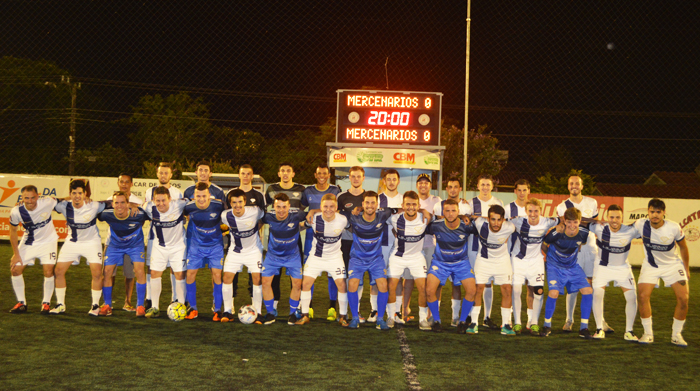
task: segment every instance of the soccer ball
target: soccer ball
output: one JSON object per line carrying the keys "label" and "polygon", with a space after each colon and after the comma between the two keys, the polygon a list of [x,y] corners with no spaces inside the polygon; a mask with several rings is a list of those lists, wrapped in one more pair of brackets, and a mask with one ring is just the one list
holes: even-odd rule
{"label": "soccer ball", "polygon": [[239,310],[238,314],[238,318],[242,324],[250,324],[254,323],[258,315],[256,311],[252,305],[243,305]]}
{"label": "soccer ball", "polygon": [[177,302],[173,302],[175,303],[170,304],[167,310],[167,314],[170,319],[174,321],[181,321],[185,318],[187,314],[187,310],[184,304]]}

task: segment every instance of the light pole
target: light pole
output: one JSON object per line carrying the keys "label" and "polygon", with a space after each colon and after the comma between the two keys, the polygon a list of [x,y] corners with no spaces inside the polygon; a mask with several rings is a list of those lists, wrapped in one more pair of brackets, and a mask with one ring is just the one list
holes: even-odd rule
{"label": "light pole", "polygon": [[[70,77],[63,75],[61,78],[61,84],[66,84],[70,90],[71,96],[70,134],[69,135],[69,175],[74,175],[75,157],[76,124],[77,116],[77,109],[76,105],[77,97],[77,90],[81,88],[81,83],[71,82]],[[52,82],[45,82],[45,85],[57,88],[56,84]]]}
{"label": "light pole", "polygon": [[463,166],[463,189],[464,193],[463,196],[466,200],[466,193],[468,189],[467,184],[467,158],[468,136],[468,111],[469,79],[470,57],[470,26],[471,20],[470,16],[471,0],[467,0],[466,36],[466,59],[465,82],[465,104],[464,127],[464,143]]}

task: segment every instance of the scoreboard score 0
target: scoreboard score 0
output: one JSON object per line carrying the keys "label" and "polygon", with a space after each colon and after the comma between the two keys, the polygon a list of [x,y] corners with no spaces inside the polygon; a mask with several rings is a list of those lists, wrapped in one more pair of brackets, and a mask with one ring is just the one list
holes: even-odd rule
{"label": "scoreboard score 0", "polygon": [[351,90],[338,90],[336,142],[364,144],[368,143],[381,144],[438,146],[440,142],[440,130],[442,93],[426,92],[391,91]]}

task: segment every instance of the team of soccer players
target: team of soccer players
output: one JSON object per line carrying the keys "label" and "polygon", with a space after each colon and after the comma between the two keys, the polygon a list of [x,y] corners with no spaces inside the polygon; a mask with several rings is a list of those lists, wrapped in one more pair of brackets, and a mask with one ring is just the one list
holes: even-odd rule
{"label": "team of soccer players", "polygon": [[[291,279],[289,325],[305,325],[314,317],[311,304],[315,279],[324,272],[328,273],[330,302],[327,318],[353,330],[366,322],[376,323],[377,329],[386,330],[411,320],[409,299],[414,286],[418,291],[419,329],[441,332],[440,297],[448,279],[452,281],[452,323],[460,334],[478,334],[482,301],[485,314],[482,326],[509,335],[522,334],[521,309],[522,285],[527,284],[527,329],[533,335],[550,336],[557,297],[566,289],[567,317],[562,330],[571,332],[577,296],[581,292],[580,337],[601,339],[613,331],[604,320],[603,301],[606,286],[612,282],[621,287],[627,304],[624,340],[653,343],[650,296],[659,279],[672,288],[677,298],[671,340],[677,346],[687,346],[681,334],[688,309],[689,252],[680,225],[665,219],[665,202],[653,198],[648,205],[648,217],[624,226],[621,207],[610,205],[605,221],[599,221],[596,200],[580,195],[584,183],[578,175],[568,178],[570,197],[557,207],[558,218],[543,218],[541,201],[529,197],[529,182],[520,179],[515,185],[516,200],[506,206],[492,195],[493,179],[486,174],[478,179],[479,195],[468,201],[458,198],[461,188],[457,180],[448,180],[446,200],[430,195],[431,176],[420,174],[414,191],[398,194],[399,174],[395,169],[384,171],[381,194],[363,189],[364,169],[353,166],[348,173],[352,188],[343,193],[328,182],[331,174],[325,163],[316,168],[316,184],[306,188],[293,182],[294,170],[290,163],[280,163],[280,182],[269,186],[265,198],[252,187],[253,168],[247,164],[240,168],[241,186],[226,193],[210,181],[212,165],[204,161],[197,165],[197,183],[182,193],[170,184],[172,169],[166,162],[158,167],[159,185],[147,191],[144,205],[130,193],[131,176],[124,174],[119,177],[120,190],[107,201],[91,202],[85,180],[72,180],[66,199],[40,197],[35,186],[21,188],[22,202],[11,210],[12,283],[18,302],[9,312],[27,312],[22,271],[39,259],[45,272],[41,314],[66,313],[66,271],[85,257],[92,272],[92,316],[111,316],[113,277],[117,266],[133,263],[137,294],[136,317],[158,318],[164,269],[171,268],[173,300],[188,305],[186,320],[198,317],[196,274],[207,265],[212,272],[214,322],[233,322],[236,276],[245,265],[250,274],[252,305],[258,313],[257,324],[275,323],[282,267]],[[628,259],[632,239],[641,238],[646,254],[636,286]],[[54,210],[64,215],[70,232],[57,257],[57,237],[50,215]],[[371,314],[366,320],[359,312],[365,271],[371,280]],[[501,286],[501,324],[491,320],[492,284]],[[96,220],[107,222],[111,230],[103,251]],[[640,339],[634,335],[633,328],[638,302],[644,333]],[[538,326],[546,281],[548,286],[543,329]],[[143,223],[151,220],[147,252],[144,248]],[[268,249],[264,256],[261,228],[269,226]],[[224,260],[224,232],[231,236],[227,254]],[[589,317],[593,311],[597,331],[589,332]],[[129,279],[124,309],[131,310]],[[299,230],[306,229],[306,243],[302,246]],[[24,225],[25,234],[18,240],[18,224]],[[56,306],[49,307],[55,290]],[[266,201],[272,206],[272,212],[266,212]]]}

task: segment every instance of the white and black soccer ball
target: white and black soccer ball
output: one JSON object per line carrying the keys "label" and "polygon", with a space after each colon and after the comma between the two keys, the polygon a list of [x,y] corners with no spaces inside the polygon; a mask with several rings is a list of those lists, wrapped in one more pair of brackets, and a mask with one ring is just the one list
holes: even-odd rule
{"label": "white and black soccer ball", "polygon": [[170,304],[167,310],[167,314],[169,318],[174,321],[181,321],[186,318],[187,313],[187,309],[184,304],[177,302],[173,302],[175,303]]}
{"label": "white and black soccer ball", "polygon": [[251,305],[244,305],[239,309],[238,314],[238,318],[241,323],[246,324],[250,324],[254,323],[258,315],[256,309]]}

